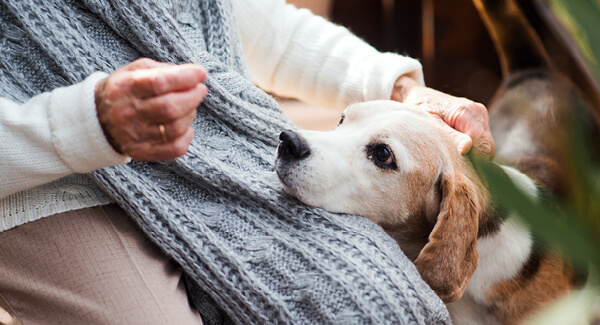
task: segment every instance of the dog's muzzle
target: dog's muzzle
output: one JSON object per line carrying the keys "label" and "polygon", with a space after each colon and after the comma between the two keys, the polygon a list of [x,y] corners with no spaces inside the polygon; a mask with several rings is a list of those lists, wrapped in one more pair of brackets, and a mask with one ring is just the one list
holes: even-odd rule
{"label": "dog's muzzle", "polygon": [[287,130],[281,133],[279,137],[281,141],[279,146],[277,155],[278,159],[286,160],[287,161],[300,160],[305,158],[309,156],[311,151],[308,145],[304,139],[293,131]]}

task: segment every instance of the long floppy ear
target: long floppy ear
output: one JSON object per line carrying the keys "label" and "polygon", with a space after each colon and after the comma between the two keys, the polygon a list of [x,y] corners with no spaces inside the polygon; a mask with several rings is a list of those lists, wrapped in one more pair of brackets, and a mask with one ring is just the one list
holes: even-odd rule
{"label": "long floppy ear", "polygon": [[478,260],[477,242],[478,224],[478,218],[480,207],[477,200],[477,186],[465,175],[450,175],[450,177],[444,173],[439,176],[437,185],[441,195],[440,211],[435,224],[426,244],[414,262],[422,277],[446,304],[460,299],[467,285],[477,266]]}

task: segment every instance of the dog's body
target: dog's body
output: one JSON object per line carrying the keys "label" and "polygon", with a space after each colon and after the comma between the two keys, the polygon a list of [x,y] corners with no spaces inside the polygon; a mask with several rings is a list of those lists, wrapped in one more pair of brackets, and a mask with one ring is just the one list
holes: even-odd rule
{"label": "dog's body", "polygon": [[[408,257],[413,260],[423,278],[447,305],[455,324],[517,324],[577,286],[577,279],[570,265],[552,251],[538,248],[531,235],[512,215],[500,215],[487,191],[465,158],[460,155],[440,121],[420,110],[390,100],[352,105],[347,108],[338,127],[330,132],[302,131],[282,133],[276,166],[277,173],[288,192],[304,203],[336,212],[362,215],[382,226],[399,244]],[[565,175],[567,141],[571,140],[570,133],[574,106],[584,104],[577,90],[563,78],[553,73],[546,55],[539,42],[514,4],[508,0],[474,0],[499,49],[506,80],[490,108],[491,129],[496,142],[498,160],[516,167],[501,167],[514,182],[533,197],[538,197],[543,189],[561,197],[568,191],[568,179]]]}

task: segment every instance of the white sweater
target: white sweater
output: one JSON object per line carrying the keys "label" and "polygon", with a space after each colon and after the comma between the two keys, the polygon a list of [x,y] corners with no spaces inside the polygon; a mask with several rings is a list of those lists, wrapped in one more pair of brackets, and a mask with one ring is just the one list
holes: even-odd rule
{"label": "white sweater", "polygon": [[[0,98],[0,180],[0,231],[53,214],[110,203],[110,199],[84,174],[100,168],[126,163],[131,159],[115,152],[105,138],[97,118],[94,100],[94,89],[98,81],[107,76],[105,72],[97,72],[80,83],[35,96],[22,105]],[[234,8],[245,56],[254,81],[265,90],[323,106],[341,109],[350,103],[378,99],[389,99],[396,79],[403,74],[409,74],[418,81],[423,82],[420,62],[413,59],[394,54],[380,53],[341,27],[332,24],[306,10],[299,10],[281,0],[233,0]]]}

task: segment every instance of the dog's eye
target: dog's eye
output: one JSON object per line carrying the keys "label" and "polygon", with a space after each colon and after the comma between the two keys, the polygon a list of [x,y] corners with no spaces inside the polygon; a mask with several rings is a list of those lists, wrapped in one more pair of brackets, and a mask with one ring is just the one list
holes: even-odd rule
{"label": "dog's eye", "polygon": [[395,161],[394,156],[391,150],[387,145],[383,144],[373,144],[368,146],[367,151],[368,158],[374,162],[378,167],[385,169],[396,169],[397,167]]}
{"label": "dog's eye", "polygon": [[343,122],[345,118],[345,117],[344,113],[341,113],[339,123],[338,121],[338,125],[341,125]]}
{"label": "dog's eye", "polygon": [[378,161],[379,161],[385,164],[388,164],[392,162],[392,156],[391,152],[387,146],[379,146],[375,149],[374,156]]}

